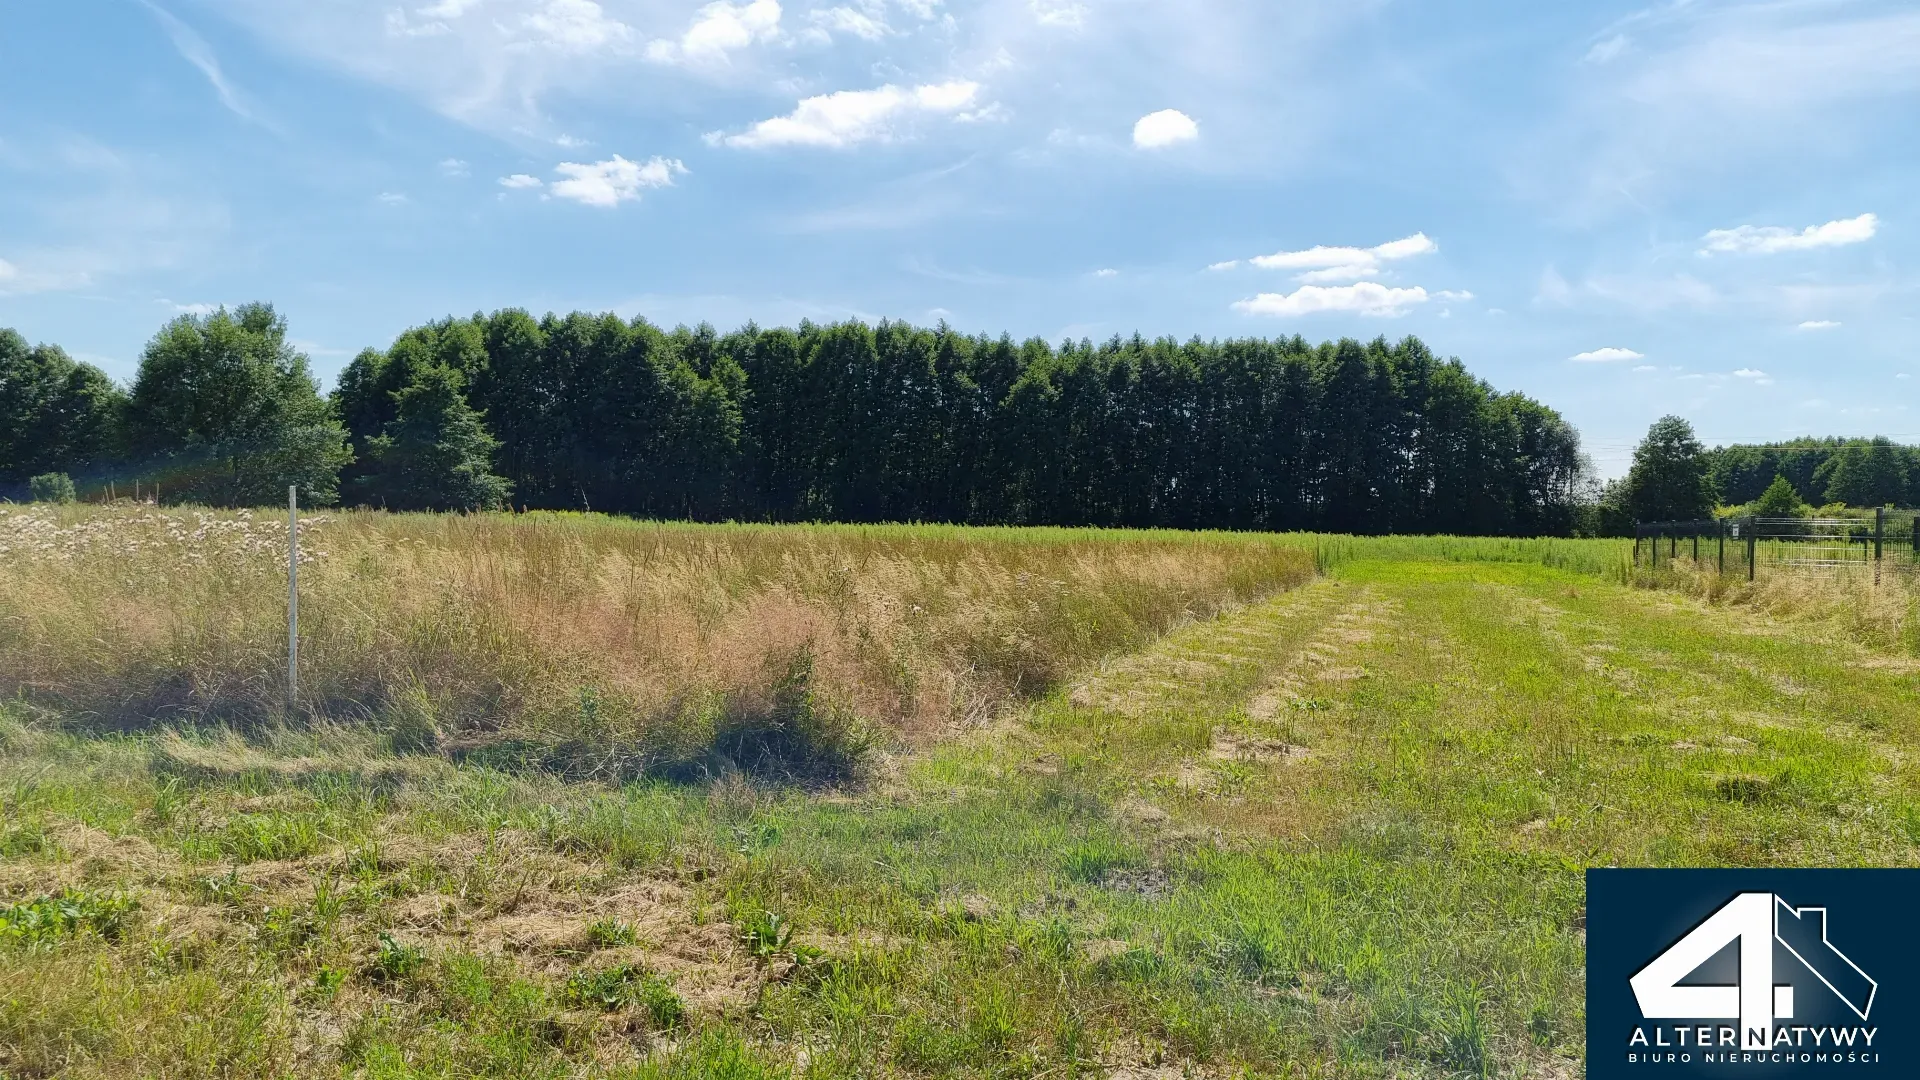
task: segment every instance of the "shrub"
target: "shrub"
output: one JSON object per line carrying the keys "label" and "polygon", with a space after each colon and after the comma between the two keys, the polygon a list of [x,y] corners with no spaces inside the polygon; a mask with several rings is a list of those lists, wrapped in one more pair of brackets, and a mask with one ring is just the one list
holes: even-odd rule
{"label": "shrub", "polygon": [[77,498],[76,489],[70,477],[64,473],[55,472],[32,476],[29,481],[29,489],[32,501],[39,502],[67,504],[75,502]]}

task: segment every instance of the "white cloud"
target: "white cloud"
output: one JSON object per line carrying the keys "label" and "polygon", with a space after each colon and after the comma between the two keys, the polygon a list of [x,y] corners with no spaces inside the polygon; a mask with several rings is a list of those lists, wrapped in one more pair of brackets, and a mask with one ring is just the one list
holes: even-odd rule
{"label": "white cloud", "polygon": [[1832,221],[1822,225],[1808,227],[1797,232],[1784,227],[1743,225],[1732,229],[1715,229],[1704,235],[1702,253],[1773,254],[1782,252],[1849,245],[1870,240],[1877,233],[1878,219],[1874,213],[1866,213],[1855,218]]}
{"label": "white cloud", "polygon": [[634,35],[631,28],[615,19],[608,18],[600,5],[592,0],[546,0],[543,6],[523,19],[523,25],[538,41],[562,51],[588,53],[626,41]]}
{"label": "white cloud", "polygon": [[1569,358],[1573,362],[1598,363],[1635,360],[1644,359],[1644,354],[1631,349],[1614,347],[1606,347],[1577,354]]}
{"label": "white cloud", "polygon": [[1361,282],[1356,284],[1331,287],[1304,285],[1292,293],[1265,293],[1233,304],[1234,310],[1247,314],[1283,317],[1293,317],[1325,312],[1350,312],[1373,317],[1397,317],[1406,313],[1411,306],[1426,303],[1430,296],[1422,287],[1392,288],[1376,282]]}
{"label": "white cloud", "polygon": [[1475,295],[1469,291],[1461,290],[1440,290],[1432,294],[1433,298],[1445,302],[1463,302],[1473,300]]}
{"label": "white cloud", "polygon": [[544,187],[543,181],[536,177],[525,173],[517,173],[499,179],[498,183],[503,187],[510,189],[529,189]]}
{"label": "white cloud", "polygon": [[779,37],[782,9],[777,0],[752,0],[748,3],[735,4],[717,0],[701,9],[685,32],[677,41],[657,40],[647,45],[646,54],[649,59],[664,63],[702,63],[725,62],[729,53]]}
{"label": "white cloud", "polygon": [[893,138],[897,121],[919,114],[962,114],[978,98],[979,84],[969,81],[953,81],[945,83],[924,85],[909,89],[889,84],[873,90],[839,92],[803,99],[791,114],[760,121],[744,132],[731,135],[712,133],[707,142],[752,149],[788,146],[840,148]]}
{"label": "white cloud", "polygon": [[1897,380],[1907,380],[1911,378],[1911,374],[1902,372],[1904,373],[1896,373],[1894,377]]}
{"label": "white cloud", "polygon": [[809,14],[809,20],[822,29],[831,32],[847,33],[869,41],[880,41],[893,32],[877,11],[871,13],[844,6],[828,9],[817,9]]}
{"label": "white cloud", "polygon": [[1077,29],[1083,26],[1089,13],[1086,5],[1076,0],[1029,0],[1028,7],[1037,23],[1043,26]]}
{"label": "white cloud", "polygon": [[464,178],[470,175],[470,167],[468,162],[457,158],[449,158],[441,161],[438,167],[442,174],[451,178]]}
{"label": "white cloud", "polygon": [[563,133],[553,139],[554,144],[563,149],[577,149],[591,145],[589,141]]}
{"label": "white cloud", "polygon": [[1799,323],[1797,328],[1803,331],[1814,331],[1838,328],[1842,325],[1840,322],[1831,320],[1810,320]]}
{"label": "white cloud", "polygon": [[382,192],[376,197],[379,202],[388,205],[398,205],[407,203],[409,201],[407,196],[403,193],[389,192]]}
{"label": "white cloud", "polygon": [[1206,268],[1210,271],[1218,272],[1236,269],[1240,266],[1240,260],[1229,260],[1212,264]]}
{"label": "white cloud", "polygon": [[1140,149],[1159,149],[1199,139],[1199,129],[1197,123],[1184,113],[1173,109],[1166,109],[1143,116],[1136,123],[1133,130],[1133,145]]}
{"label": "white cloud", "polygon": [[1108,268],[1103,268],[1094,272],[1094,276],[1098,278],[1110,278],[1117,277],[1119,273],[1118,269]]}
{"label": "white cloud", "polygon": [[481,0],[440,0],[431,6],[418,9],[416,13],[423,18],[434,19],[458,19],[469,9],[477,5]]}
{"label": "white cloud", "polygon": [[579,202],[585,205],[607,208],[640,198],[642,189],[672,186],[675,175],[684,175],[689,172],[682,162],[657,156],[645,163],[635,163],[616,154],[612,159],[591,164],[561,163],[554,170],[566,179],[553,181],[549,189],[552,196]]}
{"label": "white cloud", "polygon": [[1635,373],[1640,373],[1653,372],[1658,370],[1656,366],[1652,365],[1637,365],[1630,370]]}
{"label": "white cloud", "polygon": [[1774,379],[1765,372],[1760,370],[1748,368],[1736,369],[1732,374],[1736,377],[1753,381],[1755,385],[1764,386],[1774,385]]}
{"label": "white cloud", "polygon": [[178,314],[190,315],[198,317],[204,317],[222,309],[224,305],[202,302],[183,304],[177,303],[163,298],[159,302]]}
{"label": "white cloud", "polygon": [[1437,251],[1439,246],[1423,233],[1417,234],[1369,248],[1317,246],[1306,250],[1277,253],[1253,258],[1250,263],[1261,269],[1305,271],[1296,278],[1303,283],[1320,284],[1356,281],[1379,276],[1384,270],[1383,263],[1401,260]]}

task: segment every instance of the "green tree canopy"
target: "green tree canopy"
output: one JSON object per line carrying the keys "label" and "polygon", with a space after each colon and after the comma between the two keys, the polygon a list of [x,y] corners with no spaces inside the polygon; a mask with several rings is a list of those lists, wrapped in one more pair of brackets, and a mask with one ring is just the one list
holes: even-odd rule
{"label": "green tree canopy", "polygon": [[1910,486],[1909,467],[1902,449],[1883,436],[1866,443],[1851,443],[1839,449],[1816,476],[1826,481],[1826,502],[1858,507],[1873,507],[1902,504],[1907,500]]}
{"label": "green tree canopy", "polygon": [[394,418],[386,423],[384,433],[367,440],[368,471],[355,487],[366,501],[398,510],[452,510],[471,511],[504,508],[511,489],[509,482],[489,471],[498,443],[484,428],[481,415],[466,404],[459,373],[444,366],[430,365],[414,369],[412,382],[394,393]]}
{"label": "green tree canopy", "polygon": [[20,484],[35,475],[52,471],[81,472],[110,459],[116,448],[125,395],[103,372],[91,365],[74,362],[56,345],[31,346],[14,330],[0,328],[0,485]]}
{"label": "green tree canopy", "polygon": [[1645,522],[1701,519],[1710,516],[1715,502],[1704,449],[1687,420],[1671,415],[1656,421],[1634,452],[1633,463],[1625,481],[1623,495],[1626,508],[1636,521]]}
{"label": "green tree canopy", "polygon": [[1762,495],[1750,505],[1750,510],[1755,516],[1769,518],[1803,517],[1807,514],[1808,508],[1791,482],[1784,475],[1777,475]]}
{"label": "green tree canopy", "polygon": [[146,472],[163,476],[175,497],[222,505],[277,503],[289,485],[299,484],[307,498],[322,505],[337,500],[340,469],[353,459],[343,429],[309,372],[307,358],[288,343],[286,322],[267,304],[250,304],[204,316],[184,315],[165,326],[145,348],[127,414],[130,444]]}

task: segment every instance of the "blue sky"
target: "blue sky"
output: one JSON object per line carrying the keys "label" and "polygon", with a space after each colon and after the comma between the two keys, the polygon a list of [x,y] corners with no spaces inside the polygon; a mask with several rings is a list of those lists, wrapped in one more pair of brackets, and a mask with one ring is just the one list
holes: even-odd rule
{"label": "blue sky", "polygon": [[1315,0],[20,0],[0,8],[0,323],[130,377],[145,339],[176,312],[261,298],[277,304],[327,380],[356,351],[433,317],[498,308],[613,310],[670,325],[892,317],[1020,336],[1418,335],[1496,385],[1538,396],[1577,424],[1603,473],[1617,473],[1645,425],[1667,411],[1687,416],[1710,442],[1813,434],[1920,434],[1920,7],[1877,0],[1631,3]]}

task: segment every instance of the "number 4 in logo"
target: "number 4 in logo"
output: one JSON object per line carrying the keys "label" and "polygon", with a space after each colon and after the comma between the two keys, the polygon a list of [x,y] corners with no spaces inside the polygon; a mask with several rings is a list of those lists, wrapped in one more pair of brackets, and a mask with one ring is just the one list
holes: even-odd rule
{"label": "number 4 in logo", "polygon": [[[1793,985],[1774,985],[1774,945],[1777,940],[1858,1015],[1866,1020],[1878,985],[1826,940],[1825,908],[1794,908],[1770,892],[1740,893],[1629,979],[1643,1016],[1649,1019],[1739,1019],[1744,1049],[1764,1049],[1770,1046],[1774,1021],[1793,1017]],[[1736,939],[1739,943],[1739,981],[1737,985],[1682,986],[1678,983]]]}

